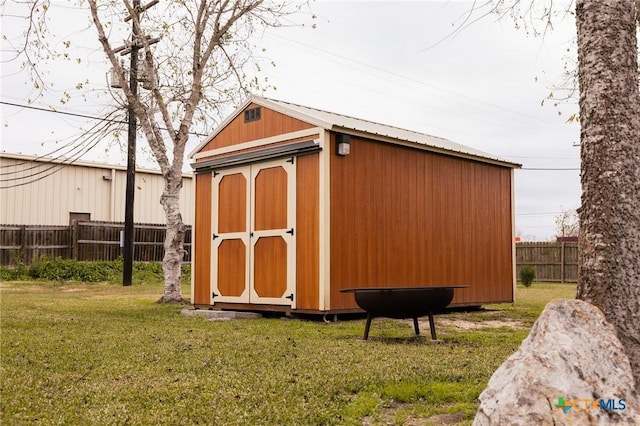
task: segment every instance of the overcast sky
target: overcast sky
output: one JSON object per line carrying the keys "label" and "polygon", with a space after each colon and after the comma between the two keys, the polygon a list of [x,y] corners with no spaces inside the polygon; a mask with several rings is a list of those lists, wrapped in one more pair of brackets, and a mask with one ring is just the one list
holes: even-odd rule
{"label": "overcast sky", "polygon": [[[560,211],[578,208],[580,200],[579,163],[579,125],[565,121],[578,110],[575,100],[554,107],[551,101],[542,102],[562,79],[566,58],[575,56],[575,28],[571,18],[555,22],[554,29],[543,38],[531,36],[525,29],[516,29],[511,19],[488,16],[457,32],[473,3],[458,1],[373,2],[369,1],[315,1],[310,8],[317,16],[315,29],[311,28],[308,14],[294,19],[308,25],[267,31],[257,42],[266,59],[262,73],[276,89],[268,92],[266,96],[439,136],[523,164],[523,169],[516,171],[516,229],[526,239],[550,239],[555,233],[555,218]],[[74,98],[66,106],[59,103],[65,89],[72,87],[86,75],[94,86],[106,85],[106,64],[91,31],[81,31],[87,21],[65,1],[53,0],[62,39],[75,37],[76,54],[83,62],[50,65],[48,79],[56,83],[51,97],[35,101],[32,105],[48,109],[50,105],[67,112],[94,115],[104,112],[106,97],[86,100]],[[1,104],[2,151],[39,155],[53,151],[93,124],[90,120]],[[1,102],[24,104],[35,94],[26,74],[16,73],[15,63],[3,62]],[[125,163],[121,151],[113,146],[101,145],[83,156],[86,160]],[[2,34],[20,31],[21,21],[3,15]],[[7,59],[8,44],[3,41],[3,61]],[[141,156],[140,163],[151,165]],[[276,67],[267,66],[272,59]],[[193,140],[191,148],[200,141]]]}

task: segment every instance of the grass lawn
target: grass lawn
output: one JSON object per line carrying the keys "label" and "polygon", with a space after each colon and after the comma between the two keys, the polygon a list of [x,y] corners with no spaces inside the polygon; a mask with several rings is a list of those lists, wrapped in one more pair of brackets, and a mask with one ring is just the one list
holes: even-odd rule
{"label": "grass lawn", "polygon": [[547,301],[557,297],[575,298],[575,285],[534,283],[531,288],[517,287],[517,303],[485,306],[486,310],[467,313],[457,312],[435,317],[440,341],[430,341],[427,324],[422,326],[425,336],[414,337],[410,321],[374,319],[369,342],[361,340],[365,320],[330,322],[268,318],[256,320],[211,321],[181,316],[177,307],[154,303],[161,294],[161,284],[146,284],[127,287],[103,283],[97,284],[30,282],[0,282],[1,324],[1,385],[0,420],[3,425],[48,424],[285,425],[455,424],[470,424],[477,408],[477,399],[495,369],[517,348]]}

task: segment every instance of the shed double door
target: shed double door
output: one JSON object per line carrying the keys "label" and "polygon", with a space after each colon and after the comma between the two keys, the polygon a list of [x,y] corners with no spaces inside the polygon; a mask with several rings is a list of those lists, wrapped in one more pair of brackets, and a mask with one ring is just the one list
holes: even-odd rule
{"label": "shed double door", "polygon": [[213,231],[212,258],[212,306],[215,302],[285,305],[295,308],[295,199],[296,187],[294,158],[255,164],[214,172],[212,189],[213,193],[212,219]]}

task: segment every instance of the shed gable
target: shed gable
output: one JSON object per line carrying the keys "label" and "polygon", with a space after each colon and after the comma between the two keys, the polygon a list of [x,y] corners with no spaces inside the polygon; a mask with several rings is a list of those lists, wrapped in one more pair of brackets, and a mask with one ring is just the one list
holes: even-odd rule
{"label": "shed gable", "polygon": [[244,108],[239,110],[237,114],[220,129],[198,152],[203,152],[211,150],[275,136],[315,127],[314,125],[290,116],[251,102]]}

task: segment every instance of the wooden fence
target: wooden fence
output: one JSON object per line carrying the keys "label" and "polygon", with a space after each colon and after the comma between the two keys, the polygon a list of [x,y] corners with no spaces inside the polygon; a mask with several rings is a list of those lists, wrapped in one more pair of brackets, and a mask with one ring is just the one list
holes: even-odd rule
{"label": "wooden fence", "polygon": [[[40,257],[73,259],[84,261],[114,260],[122,253],[121,240],[121,232],[124,228],[124,223],[108,222],[86,221],[88,222],[77,222],[69,226],[0,225],[0,265],[13,265],[21,262],[28,265],[34,260]],[[134,261],[161,261],[164,254],[165,225],[152,224],[134,224]],[[191,227],[188,225],[185,240],[185,261],[191,261]]]}
{"label": "wooden fence", "polygon": [[524,242],[516,244],[516,275],[519,281],[520,270],[526,265],[533,267],[535,271],[535,280],[540,281],[563,282],[577,282],[578,278],[578,245],[574,242]]}

